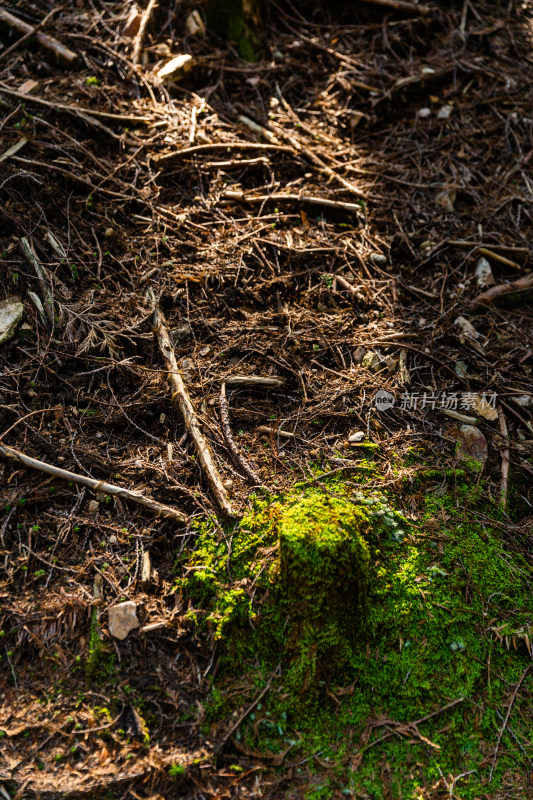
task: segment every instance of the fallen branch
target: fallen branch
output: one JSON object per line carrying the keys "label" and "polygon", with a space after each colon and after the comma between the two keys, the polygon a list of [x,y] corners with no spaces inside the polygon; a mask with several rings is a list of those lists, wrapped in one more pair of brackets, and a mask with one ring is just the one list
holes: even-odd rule
{"label": "fallen branch", "polygon": [[361,206],[358,204],[332,200],[314,196],[283,193],[274,193],[270,195],[246,195],[241,191],[228,190],[223,192],[220,196],[220,200],[234,200],[238,202],[253,204],[260,204],[268,202],[288,202],[312,205],[315,205],[357,213],[361,213]]}
{"label": "fallen branch", "polygon": [[39,28],[46,23],[56,10],[51,12],[39,23],[35,27],[21,20],[4,9],[0,8],[0,22],[5,24],[23,34],[22,38],[17,41],[13,45],[0,55],[0,59],[4,57],[11,52],[25,40],[29,38],[35,34],[35,39],[39,46],[51,52],[60,60],[71,66],[75,64],[78,60],[78,55],[66,47],[54,38],[38,32]]}
{"label": "fallen branch", "polygon": [[134,41],[132,56],[131,60],[133,65],[138,65],[140,58],[141,50],[147,26],[153,11],[156,5],[157,0],[149,0],[149,2],[141,17],[139,28]]}
{"label": "fallen branch", "polygon": [[508,484],[510,461],[510,452],[509,445],[508,430],[505,416],[501,407],[498,405],[498,414],[500,430],[504,443],[504,447],[501,454],[502,460],[501,472],[502,476],[500,488],[500,503],[503,510],[505,511],[507,502]]}
{"label": "fallen branch", "polygon": [[244,376],[231,376],[225,379],[225,385],[235,387],[244,386],[264,388],[282,388],[285,384],[285,378],[274,376],[270,377],[247,375]]}
{"label": "fallen branch", "polygon": [[507,284],[501,284],[494,286],[471,301],[470,306],[472,310],[476,308],[480,305],[485,305],[490,304],[497,299],[516,293],[533,289],[533,273],[529,273],[523,277],[511,282]]}
{"label": "fallen branch", "polygon": [[431,7],[413,2],[408,2],[408,0],[361,0],[364,2],[382,7],[390,8],[394,10],[403,11],[410,13],[417,13],[428,14],[432,12]]}
{"label": "fallen branch", "polygon": [[516,262],[509,259],[499,254],[488,248],[483,246],[478,248],[478,253],[479,253],[499,262],[514,269],[521,270],[521,266]]}
{"label": "fallen branch", "polygon": [[223,435],[235,463],[244,473],[255,486],[262,486],[263,482],[239,451],[232,436],[230,424],[229,409],[226,393],[226,384],[222,382],[221,387],[219,401]]}
{"label": "fallen branch", "polygon": [[14,144],[0,156],[0,163],[8,159],[13,156],[27,144],[29,140],[25,137],[23,137]]}
{"label": "fallen branch", "polygon": [[174,519],[181,524],[187,524],[188,516],[182,512],[172,507],[164,505],[135,491],[127,489],[66,470],[31,457],[19,451],[4,444],[0,444],[0,455],[17,461],[28,467],[71,482],[89,487],[95,491],[121,498],[143,506],[154,512],[156,515]]}
{"label": "fallen branch", "polygon": [[219,150],[226,151],[235,149],[244,150],[257,150],[292,153],[293,149],[287,146],[250,142],[218,142],[216,143],[202,144],[165,154],[153,160],[158,164],[175,159],[203,153],[210,151],[215,151]]}
{"label": "fallen branch", "polygon": [[193,441],[202,470],[209,484],[218,505],[225,516],[234,518],[235,514],[218,470],[215,464],[208,444],[203,434],[195,411],[178,367],[174,349],[169,334],[165,318],[156,304],[153,294],[150,290],[149,297],[154,304],[153,319],[153,327],[165,364],[172,393],[172,402],[177,404],[184,420],[185,426]]}
{"label": "fallen branch", "polygon": [[44,301],[44,310],[51,327],[54,323],[54,315],[53,298],[49,283],[44,269],[40,263],[36,255],[30,240],[25,237],[21,237],[20,242],[21,251],[29,266],[33,268],[35,272],[39,282]]}
{"label": "fallen branch", "polygon": [[150,123],[153,121],[148,117],[143,117],[131,115],[123,115],[84,107],[72,106],[65,104],[48,101],[37,96],[21,92],[13,89],[0,82],[0,92],[10,96],[16,97],[30,103],[36,103],[58,111],[64,111],[75,114],[83,118],[83,115],[93,116],[99,118],[110,119],[122,123]]}

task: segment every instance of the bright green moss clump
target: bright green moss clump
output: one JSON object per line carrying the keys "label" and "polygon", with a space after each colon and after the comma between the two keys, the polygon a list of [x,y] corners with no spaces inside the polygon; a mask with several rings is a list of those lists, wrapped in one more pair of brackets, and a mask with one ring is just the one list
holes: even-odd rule
{"label": "bright green moss clump", "polygon": [[279,534],[280,556],[280,602],[287,611],[289,626],[286,654],[295,690],[302,691],[314,686],[318,676],[331,677],[350,656],[352,645],[363,625],[366,608],[369,556],[369,549],[361,531],[369,526],[366,519],[355,504],[325,495],[312,495],[289,507],[282,516]]}

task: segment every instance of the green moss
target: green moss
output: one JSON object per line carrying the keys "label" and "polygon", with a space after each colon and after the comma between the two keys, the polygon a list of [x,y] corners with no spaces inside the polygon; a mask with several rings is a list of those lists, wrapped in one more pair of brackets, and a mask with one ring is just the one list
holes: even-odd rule
{"label": "green moss", "polygon": [[358,632],[364,630],[369,560],[369,547],[362,534],[368,527],[368,519],[358,506],[345,500],[314,493],[291,506],[282,514],[279,530],[280,576],[277,601],[282,610],[286,612],[288,621],[285,654],[290,674],[288,683],[298,692],[308,692],[320,677],[330,676],[341,668],[349,657]]}
{"label": "green moss", "polygon": [[[509,770],[527,770],[533,718],[526,694],[519,693],[513,707],[512,733],[505,731],[491,785],[487,786],[492,754],[511,692],[530,662],[533,611],[531,599],[532,568],[526,558],[506,543],[499,505],[486,497],[481,482],[470,482],[465,471],[425,470],[416,476],[416,517],[411,524],[393,506],[391,497],[377,496],[360,486],[355,488],[346,480],[322,480],[323,488],[302,486],[285,495],[258,501],[241,523],[218,537],[209,522],[199,526],[197,550],[188,561],[189,572],[176,585],[189,597],[198,629],[219,639],[220,668],[207,709],[209,720],[220,719],[245,706],[271,681],[270,690],[235,734],[245,747],[262,753],[279,753],[292,746],[294,759],[305,764],[306,797],[358,796],[422,798],[444,776],[467,774],[456,788],[463,800],[493,796]],[[391,775],[390,791],[385,795],[382,776],[385,763]],[[330,765],[326,775],[311,757],[316,753]],[[366,750],[366,746],[388,731],[397,732]],[[418,720],[418,733],[397,727]],[[241,695],[233,689],[237,662]],[[387,726],[369,727],[371,720],[389,720]],[[403,500],[413,508],[404,488]]]}
{"label": "green moss", "polygon": [[92,681],[97,679],[103,684],[115,674],[115,657],[113,653],[109,652],[107,645],[103,641],[98,620],[98,613],[96,608],[94,608],[91,615],[91,620],[89,637],[88,654],[85,666],[85,673],[87,678]]}

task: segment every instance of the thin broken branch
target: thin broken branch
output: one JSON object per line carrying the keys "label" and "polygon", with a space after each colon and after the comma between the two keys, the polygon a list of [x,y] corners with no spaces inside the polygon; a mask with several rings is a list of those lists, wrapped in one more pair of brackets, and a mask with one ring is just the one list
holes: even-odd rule
{"label": "thin broken branch", "polygon": [[[218,470],[215,464],[208,444],[201,429],[198,419],[179,369],[173,345],[170,338],[166,321],[164,316],[157,305],[154,305],[153,318],[153,327],[168,373],[168,377],[172,392],[172,402],[177,405],[184,420],[185,425],[193,441],[202,470],[210,486],[218,506],[225,516],[234,518],[235,514]],[[149,292],[149,297],[153,300],[153,293]]]}
{"label": "thin broken branch", "polygon": [[28,467],[71,482],[89,487],[95,491],[121,498],[143,506],[154,512],[158,516],[171,518],[182,524],[187,524],[188,516],[175,508],[161,504],[151,498],[145,496],[138,492],[101,481],[60,468],[29,456],[4,444],[0,444],[0,455],[6,458],[15,460]]}
{"label": "thin broken branch", "polygon": [[282,193],[274,193],[270,195],[246,195],[243,191],[226,190],[220,196],[220,200],[233,200],[239,202],[253,204],[260,204],[268,202],[288,202],[321,206],[334,209],[348,211],[352,213],[361,213],[361,206],[358,204],[331,200],[327,198],[305,195]]}
{"label": "thin broken branch", "polygon": [[138,65],[140,58],[142,45],[144,40],[145,32],[153,11],[156,5],[157,0],[149,0],[149,2],[141,17],[139,28],[134,41],[132,56],[131,60],[133,65]]}
{"label": "thin broken branch", "polygon": [[10,13],[4,9],[0,8],[0,22],[5,24],[23,34],[22,40],[20,39],[0,56],[1,58],[21,44],[23,40],[29,38],[35,34],[35,39],[39,46],[51,52],[61,61],[71,66],[75,65],[78,60],[78,55],[66,47],[54,38],[37,31],[50,17],[55,11],[50,12],[38,25],[32,26]]}
{"label": "thin broken branch", "polygon": [[494,286],[474,299],[470,304],[470,308],[474,310],[480,305],[487,305],[500,298],[533,289],[533,273],[529,273],[523,277],[511,282],[507,284],[501,284]]}
{"label": "thin broken branch", "polygon": [[219,404],[223,435],[229,450],[236,464],[244,473],[255,486],[260,486],[264,483],[239,451],[232,436],[230,423],[229,408],[226,393],[226,384],[222,382],[220,391]]}
{"label": "thin broken branch", "polygon": [[123,124],[134,123],[144,124],[152,122],[151,118],[132,115],[125,115],[79,106],[72,106],[67,104],[51,102],[37,96],[18,91],[10,88],[0,81],[0,93],[19,98],[28,103],[36,103],[58,111],[67,111],[83,118],[84,115],[93,116],[98,118],[109,119]]}

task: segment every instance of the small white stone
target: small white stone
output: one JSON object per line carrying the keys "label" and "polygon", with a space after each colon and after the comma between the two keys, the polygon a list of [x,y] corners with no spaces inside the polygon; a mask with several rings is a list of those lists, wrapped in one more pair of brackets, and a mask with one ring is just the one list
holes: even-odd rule
{"label": "small white stone", "polygon": [[426,107],[424,108],[419,109],[417,113],[419,118],[422,119],[428,118],[431,114],[431,109]]}
{"label": "small white stone", "polygon": [[111,535],[109,538],[109,542],[111,545],[115,545],[118,544],[118,538],[115,536],[117,535]]}
{"label": "small white stone", "polygon": [[445,105],[438,110],[437,118],[440,120],[448,120],[450,117],[453,110],[453,106],[449,105]]}
{"label": "small white stone", "polygon": [[357,431],[350,435],[348,440],[350,444],[358,443],[364,440],[366,434],[362,431]]}
{"label": "small white stone", "polygon": [[95,514],[99,509],[99,503],[95,500],[91,500],[88,505],[88,512],[92,514]]}
{"label": "small white stone", "polygon": [[136,604],[132,601],[128,601],[116,605],[109,608],[108,613],[108,621],[109,631],[112,636],[120,640],[124,640],[128,636],[129,632],[139,627],[139,623],[136,612]]}
{"label": "small white stone", "polygon": [[476,266],[475,273],[477,284],[479,288],[483,288],[494,285],[495,281],[489,261],[482,256],[478,261]]}

